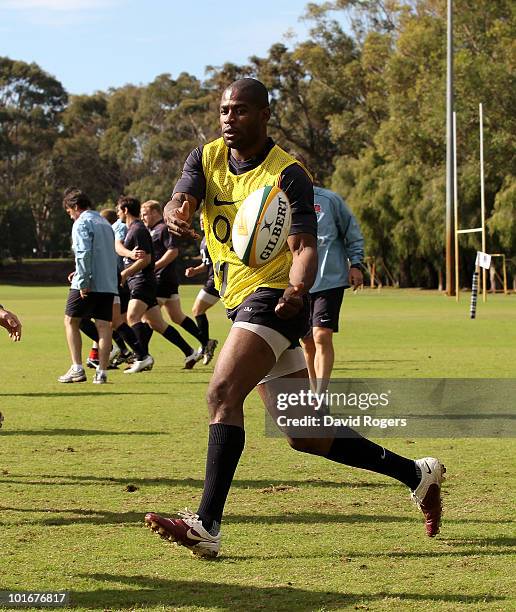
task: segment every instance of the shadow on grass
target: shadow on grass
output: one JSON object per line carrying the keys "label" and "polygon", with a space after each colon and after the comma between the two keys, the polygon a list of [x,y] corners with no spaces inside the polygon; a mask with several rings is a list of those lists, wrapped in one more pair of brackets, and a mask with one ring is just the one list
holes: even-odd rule
{"label": "shadow on grass", "polygon": [[[298,513],[294,514],[262,515],[228,515],[224,517],[224,524],[284,525],[289,524],[295,525],[306,524],[341,524],[419,522],[419,517],[410,517],[383,515],[348,514],[310,513]],[[101,525],[110,524],[143,524],[144,512],[115,512],[77,508],[73,509],[57,509],[53,508],[33,509],[23,509],[0,506],[1,511],[7,511],[31,513],[40,513],[65,514],[70,516],[57,516],[39,519],[32,518],[28,521],[17,523],[20,525],[25,524],[51,526],[64,525],[95,524]],[[16,524],[11,518],[5,525],[12,525]],[[170,511],[164,511],[158,513],[168,516]]]}
{"label": "shadow on grass", "polygon": [[[4,522],[0,521],[0,525],[37,525],[48,526],[89,524],[94,525],[120,524],[131,525],[139,525],[143,523],[143,518],[146,511],[152,511],[165,516],[171,516],[171,509],[157,510],[153,507],[148,507],[145,511],[115,512],[104,510],[97,510],[78,508],[17,508],[0,505],[2,511],[9,511],[17,513],[65,515],[40,518],[31,517],[29,520],[16,522],[11,517]],[[360,524],[421,523],[421,515],[406,516],[377,514],[306,512],[302,513],[288,513],[270,515],[258,514],[245,515],[239,514],[229,514],[224,517],[224,524],[259,525],[289,525]],[[438,540],[443,544],[454,546],[512,546],[513,540],[502,538],[490,540],[485,538],[455,539]],[[447,519],[447,524],[507,524],[515,521],[473,519]],[[393,552],[386,556],[416,556],[420,553]],[[449,553],[441,549],[436,555]]]}
{"label": "shadow on grass", "polygon": [[[140,486],[148,486],[193,487],[202,489],[204,485],[204,480],[189,478],[141,478],[129,477],[125,478],[101,477],[90,475],[77,475],[41,474],[36,477],[46,480],[28,480],[29,476],[17,474],[12,474],[6,478],[0,478],[0,483],[13,483],[39,486],[43,485],[52,486],[59,485],[72,486],[84,484],[100,485],[125,484],[132,484]],[[296,488],[305,487],[336,488],[351,490],[356,488],[373,489],[400,486],[393,482],[378,483],[334,481],[313,479],[303,480],[291,480],[286,478],[282,480],[257,480],[235,479],[232,483],[232,488],[255,489],[263,489],[264,494],[273,495],[291,491]],[[119,432],[122,436],[126,432]],[[139,432],[140,436],[146,432]],[[154,432],[147,432],[149,436]]]}
{"label": "shadow on grass", "polygon": [[206,607],[228,610],[289,610],[304,611],[342,609],[348,606],[371,603],[389,598],[396,599],[397,606],[407,609],[416,609],[419,603],[467,603],[479,606],[484,603],[502,601],[507,598],[493,595],[467,595],[456,593],[427,594],[404,592],[357,593],[353,594],[334,591],[313,591],[288,585],[262,586],[254,586],[213,582],[173,580],[140,575],[135,576],[100,574],[80,574],[79,577],[109,584],[129,585],[132,589],[101,588],[91,591],[75,591],[71,593],[72,606],[81,606],[91,609],[104,609],[111,607],[126,609],[147,604],[162,605],[168,609],[184,607]]}
{"label": "shadow on grass", "polygon": [[119,431],[97,430],[63,428],[64,429],[20,430],[4,430],[0,431],[0,436],[14,436],[18,435],[27,436],[100,436],[104,435],[108,436],[129,435],[133,436],[152,435],[169,435],[168,432],[150,431]]}

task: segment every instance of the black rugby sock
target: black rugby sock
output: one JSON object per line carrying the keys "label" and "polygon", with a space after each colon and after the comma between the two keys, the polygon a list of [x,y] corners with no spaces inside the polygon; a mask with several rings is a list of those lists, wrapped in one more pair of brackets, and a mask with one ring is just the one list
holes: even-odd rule
{"label": "black rugby sock", "polygon": [[114,342],[116,343],[122,354],[126,353],[127,351],[128,350],[123,338],[117,330],[113,330],[112,335]]}
{"label": "black rugby sock", "polygon": [[386,449],[363,437],[349,428],[349,437],[340,437],[335,439],[326,457],[333,461],[350,466],[365,469],[392,477],[400,481],[413,490],[420,484],[421,474],[417,469],[415,461],[405,458]]}
{"label": "black rugby sock", "polygon": [[201,335],[201,343],[204,348],[209,340],[209,324],[207,316],[203,313],[204,314],[198,315],[195,318],[199,331]]}
{"label": "black rugby sock", "polygon": [[163,333],[162,335],[170,342],[179,348],[183,352],[186,357],[190,356],[193,352],[192,348],[183,338],[176,329],[169,325]]}
{"label": "black rugby sock", "polygon": [[180,324],[182,328],[197,339],[200,343],[204,345],[203,337],[199,329],[194,321],[190,317],[186,316],[182,323]]}
{"label": "black rugby sock", "polygon": [[127,344],[136,355],[141,354],[141,348],[134,333],[134,332],[128,324],[124,322],[116,330],[124,340],[126,344]]}
{"label": "black rugby sock", "polygon": [[209,531],[212,527],[214,522],[221,523],[223,510],[233,477],[245,444],[245,432],[243,428],[236,426],[217,423],[209,426],[209,435],[206,466],[206,474],[202,499],[197,513],[201,520],[205,529]]}
{"label": "black rugby sock", "polygon": [[99,341],[98,331],[94,322],[90,319],[82,318],[79,327],[83,333],[95,342]]}
{"label": "black rugby sock", "polygon": [[152,337],[154,329],[153,331],[152,327],[147,323],[144,323],[147,336],[147,345],[149,344]]}
{"label": "black rugby sock", "polygon": [[136,352],[137,359],[141,360],[148,356],[148,338],[147,325],[142,322],[138,322],[131,327],[137,340],[139,347],[139,351]]}

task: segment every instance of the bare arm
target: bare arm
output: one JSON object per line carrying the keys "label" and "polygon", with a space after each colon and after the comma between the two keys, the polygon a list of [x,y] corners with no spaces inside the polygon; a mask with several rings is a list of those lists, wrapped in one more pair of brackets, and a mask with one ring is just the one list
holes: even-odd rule
{"label": "bare arm", "polygon": [[165,252],[163,256],[155,262],[155,271],[164,268],[173,262],[177,257],[180,251],[176,248],[172,248],[174,249],[169,249]]}
{"label": "bare arm", "polygon": [[189,236],[195,239],[201,238],[191,227],[192,222],[199,202],[194,196],[184,193],[175,193],[170,201],[166,205],[164,209],[164,220],[171,234],[179,236]]}
{"label": "bare arm", "polygon": [[122,283],[125,283],[126,280],[134,275],[146,267],[151,263],[151,255],[147,253],[142,258],[137,260],[132,264],[121,272]]}
{"label": "bare arm", "polygon": [[279,318],[287,319],[296,315],[301,309],[303,305],[303,295],[307,293],[314,283],[317,272],[318,261],[317,256],[317,244],[315,236],[307,233],[300,233],[288,237],[288,244],[293,256],[292,264],[289,276],[289,285],[285,290],[276,307],[275,312]]}
{"label": "bare arm", "polygon": [[197,266],[193,267],[188,267],[185,271],[185,276],[189,278],[194,277],[195,277],[203,272],[208,269],[208,265],[207,267],[204,263],[202,263]]}
{"label": "bare arm", "polygon": [[118,255],[122,257],[126,257],[132,259],[136,259],[137,257],[135,253],[136,249],[132,251],[124,247],[123,243],[121,240],[115,239],[115,250]]}
{"label": "bare arm", "polygon": [[13,313],[0,306],[0,326],[4,327],[7,331],[11,339],[15,342],[21,340],[21,335],[22,325],[17,316]]}

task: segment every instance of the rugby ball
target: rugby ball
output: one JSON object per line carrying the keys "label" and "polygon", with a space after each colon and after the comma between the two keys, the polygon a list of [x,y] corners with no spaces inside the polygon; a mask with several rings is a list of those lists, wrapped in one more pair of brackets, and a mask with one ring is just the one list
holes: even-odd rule
{"label": "rugby ball", "polygon": [[247,267],[259,267],[266,264],[275,258],[284,248],[291,226],[291,206],[286,194],[276,186],[266,186],[251,193],[243,202],[238,210],[233,224],[232,233],[233,249],[237,256]]}

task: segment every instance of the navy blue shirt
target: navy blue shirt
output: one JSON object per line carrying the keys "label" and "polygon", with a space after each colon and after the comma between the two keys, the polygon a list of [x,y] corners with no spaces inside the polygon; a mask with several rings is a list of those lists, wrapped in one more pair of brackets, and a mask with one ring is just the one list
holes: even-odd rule
{"label": "navy blue shirt", "polygon": [[[162,219],[155,225],[149,229],[151,237],[156,261],[162,258],[168,250],[172,250],[177,248],[174,236],[170,234],[166,225]],[[178,278],[176,268],[176,259],[169,264],[155,271],[156,280],[160,283],[178,284]]]}
{"label": "navy blue shirt", "polygon": [[[128,279],[129,284],[136,284],[137,282],[148,281],[155,283],[154,270],[154,253],[151,236],[144,223],[140,220],[135,220],[129,227],[124,243],[125,248],[132,250],[136,247],[151,255],[151,262],[144,268]],[[124,257],[124,265],[126,269],[135,262],[130,258]]]}

